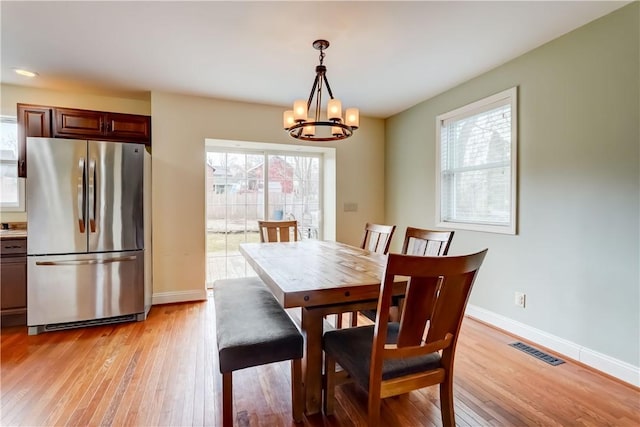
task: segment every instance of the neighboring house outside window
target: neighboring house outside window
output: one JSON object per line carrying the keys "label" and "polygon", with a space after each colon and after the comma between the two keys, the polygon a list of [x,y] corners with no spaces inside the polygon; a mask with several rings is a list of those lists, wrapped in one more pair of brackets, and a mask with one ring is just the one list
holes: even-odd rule
{"label": "neighboring house outside window", "polygon": [[511,234],[516,234],[517,118],[517,88],[514,87],[492,96],[438,116],[436,127],[437,166],[436,187],[436,223],[441,227]]}
{"label": "neighboring house outside window", "polygon": [[0,154],[0,211],[25,212],[25,194],[24,179],[17,177],[18,146],[17,141],[17,123],[15,118],[2,116],[0,119],[1,131]]}

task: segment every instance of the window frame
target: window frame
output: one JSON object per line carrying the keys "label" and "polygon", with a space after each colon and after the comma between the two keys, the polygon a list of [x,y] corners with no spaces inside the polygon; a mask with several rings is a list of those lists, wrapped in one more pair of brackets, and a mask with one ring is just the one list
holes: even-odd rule
{"label": "window frame", "polygon": [[[435,221],[438,227],[514,235],[517,234],[517,197],[518,193],[517,184],[517,160],[518,156],[517,149],[517,124],[518,120],[517,99],[518,88],[516,86],[445,113],[436,116],[436,162]],[[504,105],[510,105],[511,111],[511,126],[510,157],[509,161],[510,171],[510,210],[508,223],[500,224],[477,221],[460,221],[443,219],[443,208],[441,204],[443,199],[442,178],[444,168],[442,164],[442,131],[444,123],[463,119]],[[486,167],[479,166],[474,170],[480,170]]]}
{"label": "window frame", "polygon": [[[17,176],[18,164],[18,158],[14,160],[0,159],[0,164],[5,165],[14,166],[16,173],[17,183],[18,203],[7,203],[1,200],[0,201],[0,212],[26,212],[26,198],[25,179]],[[13,116],[0,116],[0,122],[5,123],[13,123],[16,127],[16,138],[17,136],[17,118]]]}

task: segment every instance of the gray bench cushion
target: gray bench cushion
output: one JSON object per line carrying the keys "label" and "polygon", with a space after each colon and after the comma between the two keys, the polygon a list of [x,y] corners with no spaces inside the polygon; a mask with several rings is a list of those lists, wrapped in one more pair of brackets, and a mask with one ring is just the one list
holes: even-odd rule
{"label": "gray bench cushion", "polygon": [[214,282],[213,289],[216,317],[217,340],[219,353],[220,372],[224,373],[245,368],[281,361],[301,358],[303,354],[303,339],[302,335],[289,316],[259,278],[222,279]]}

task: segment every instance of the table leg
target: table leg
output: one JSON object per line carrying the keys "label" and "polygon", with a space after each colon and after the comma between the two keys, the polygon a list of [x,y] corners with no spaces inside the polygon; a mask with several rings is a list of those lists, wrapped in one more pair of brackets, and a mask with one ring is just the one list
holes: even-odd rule
{"label": "table leg", "polygon": [[306,412],[308,415],[319,413],[321,409],[322,395],[322,344],[323,322],[323,315],[315,310],[302,307],[302,328],[306,335],[306,346],[303,361],[303,377],[306,408]]}

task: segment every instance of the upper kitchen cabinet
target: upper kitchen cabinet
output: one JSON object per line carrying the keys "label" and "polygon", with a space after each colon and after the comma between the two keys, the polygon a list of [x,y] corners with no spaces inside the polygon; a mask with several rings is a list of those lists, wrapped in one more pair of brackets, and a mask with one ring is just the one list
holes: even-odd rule
{"label": "upper kitchen cabinet", "polygon": [[129,142],[140,142],[150,146],[151,121],[149,116],[103,112],[61,108],[53,108],[54,117],[53,130],[54,137],[71,138],[77,137]]}
{"label": "upper kitchen cabinet", "polygon": [[52,112],[52,108],[50,107],[22,104],[18,104],[17,109],[18,137],[18,177],[26,177],[26,137],[52,137],[52,131],[51,120]]}
{"label": "upper kitchen cabinet", "polygon": [[24,104],[17,104],[18,138],[18,177],[26,177],[26,153],[27,137],[44,137],[86,139],[120,142],[130,142],[151,145],[151,116],[106,112]]}

